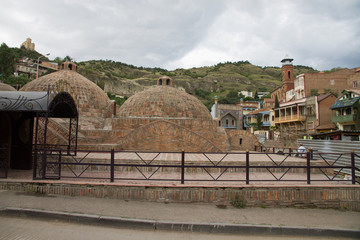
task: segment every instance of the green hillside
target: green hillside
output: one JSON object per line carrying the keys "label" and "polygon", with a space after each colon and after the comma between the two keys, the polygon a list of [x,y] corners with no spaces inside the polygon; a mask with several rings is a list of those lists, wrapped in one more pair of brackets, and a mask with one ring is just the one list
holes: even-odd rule
{"label": "green hillside", "polygon": [[[166,75],[172,77],[175,87],[179,87],[183,88],[189,93],[197,96],[209,107],[213,101],[213,96],[225,97],[229,92],[247,90],[254,91],[271,91],[281,85],[282,77],[282,71],[280,67],[261,67],[253,65],[247,61],[222,63],[209,67],[203,67],[187,69],[178,69],[171,71],[159,68],[151,68],[137,67],[123,63],[106,60],[94,60],[78,63],[80,73],[97,84],[106,91],[116,95],[129,96],[144,89],[149,86],[155,85],[157,79],[161,76]],[[305,66],[294,66],[294,76],[306,72],[317,72],[313,69]],[[202,94],[198,94],[197,90],[202,90]]]}

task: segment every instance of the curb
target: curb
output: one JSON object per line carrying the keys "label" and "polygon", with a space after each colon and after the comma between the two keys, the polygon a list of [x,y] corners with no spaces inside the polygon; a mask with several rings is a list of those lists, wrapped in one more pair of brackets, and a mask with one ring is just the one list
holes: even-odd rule
{"label": "curb", "polygon": [[118,228],[142,229],[153,230],[176,231],[210,233],[235,234],[252,235],[270,235],[297,236],[346,237],[360,239],[360,230],[333,229],[281,226],[271,226],[261,225],[239,224],[209,223],[190,223],[152,220],[125,218],[108,216],[104,216],[92,214],[72,213],[34,209],[14,208],[6,208],[0,209],[0,216],[21,217],[26,217],[45,220],[57,220],[67,222],[100,226],[108,226]]}

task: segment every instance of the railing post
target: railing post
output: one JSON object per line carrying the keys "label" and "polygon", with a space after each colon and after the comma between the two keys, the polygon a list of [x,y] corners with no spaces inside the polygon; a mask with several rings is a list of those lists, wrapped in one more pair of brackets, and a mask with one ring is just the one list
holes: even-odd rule
{"label": "railing post", "polygon": [[38,155],[38,151],[36,147],[35,147],[34,151],[33,160],[33,180],[37,179],[36,178],[37,167]]}
{"label": "railing post", "polygon": [[292,152],[292,148],[289,148],[289,156],[291,156]]}
{"label": "railing post", "polygon": [[44,146],[42,158],[42,165],[41,178],[44,179],[45,179],[46,173],[46,166],[47,168],[46,164],[47,166],[46,162],[47,158],[46,160],[47,156],[47,150],[45,146],[44,144]]}
{"label": "railing post", "polygon": [[273,147],[273,153],[275,153],[275,147]]}
{"label": "railing post", "polygon": [[311,180],[310,176],[311,172],[310,159],[310,152],[308,149],[306,154],[307,162],[307,184],[310,184]]}
{"label": "railing post", "polygon": [[60,149],[59,154],[59,161],[58,165],[59,169],[59,181],[61,178],[61,171],[62,163],[61,165],[62,161],[62,153]]}
{"label": "railing post", "polygon": [[310,152],[310,159],[313,160],[313,149],[311,148],[309,148]]}
{"label": "railing post", "polygon": [[356,183],[355,178],[356,178],[355,173],[355,154],[353,150],[351,153],[351,170],[352,184],[355,184]]}
{"label": "railing post", "polygon": [[250,169],[249,162],[249,152],[250,151],[246,150],[246,184],[249,184],[249,167]]}
{"label": "railing post", "polygon": [[114,148],[112,148],[111,151],[111,158],[110,173],[110,182],[114,182]]}
{"label": "railing post", "polygon": [[184,150],[182,150],[181,155],[181,184],[184,184],[185,166],[184,168],[185,162],[185,154]]}

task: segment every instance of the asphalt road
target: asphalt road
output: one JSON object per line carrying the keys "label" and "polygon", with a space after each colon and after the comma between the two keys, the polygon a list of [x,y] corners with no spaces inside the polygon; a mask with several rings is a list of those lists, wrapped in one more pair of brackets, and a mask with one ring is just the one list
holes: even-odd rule
{"label": "asphalt road", "polygon": [[142,240],[146,239],[166,240],[170,239],[177,240],[191,239],[202,240],[233,240],[258,240],[263,239],[267,240],[284,239],[291,239],[295,240],[300,239],[337,239],[344,240],[350,238],[340,238],[301,236],[293,237],[295,236],[252,236],[217,234],[186,232],[174,232],[154,230],[145,230],[121,229],[109,227],[85,225],[80,224],[63,222],[54,220],[48,221],[14,217],[0,217],[0,240],[46,240],[50,239],[55,240],[99,240],[117,239],[126,240]]}

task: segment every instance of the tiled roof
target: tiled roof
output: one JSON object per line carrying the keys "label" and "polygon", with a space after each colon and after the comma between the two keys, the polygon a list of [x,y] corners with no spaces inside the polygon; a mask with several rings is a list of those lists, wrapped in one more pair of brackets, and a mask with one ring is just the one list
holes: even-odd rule
{"label": "tiled roof", "polygon": [[316,130],[322,130],[331,129],[335,129],[336,125],[335,127],[335,124],[331,123],[329,124],[324,124],[317,127],[316,126]]}
{"label": "tiled roof", "polygon": [[341,100],[337,100],[330,108],[330,109],[334,109],[339,108],[349,107],[355,104],[360,98],[360,97],[357,97],[353,98],[348,98]]}
{"label": "tiled roof", "polygon": [[266,112],[268,112],[272,109],[270,108],[266,108],[264,109],[259,109],[250,113],[246,114],[246,116],[255,115],[259,113]]}
{"label": "tiled roof", "polygon": [[318,96],[318,102],[322,101],[323,100],[329,96],[333,94],[331,93],[327,93],[329,94],[326,94]]}

